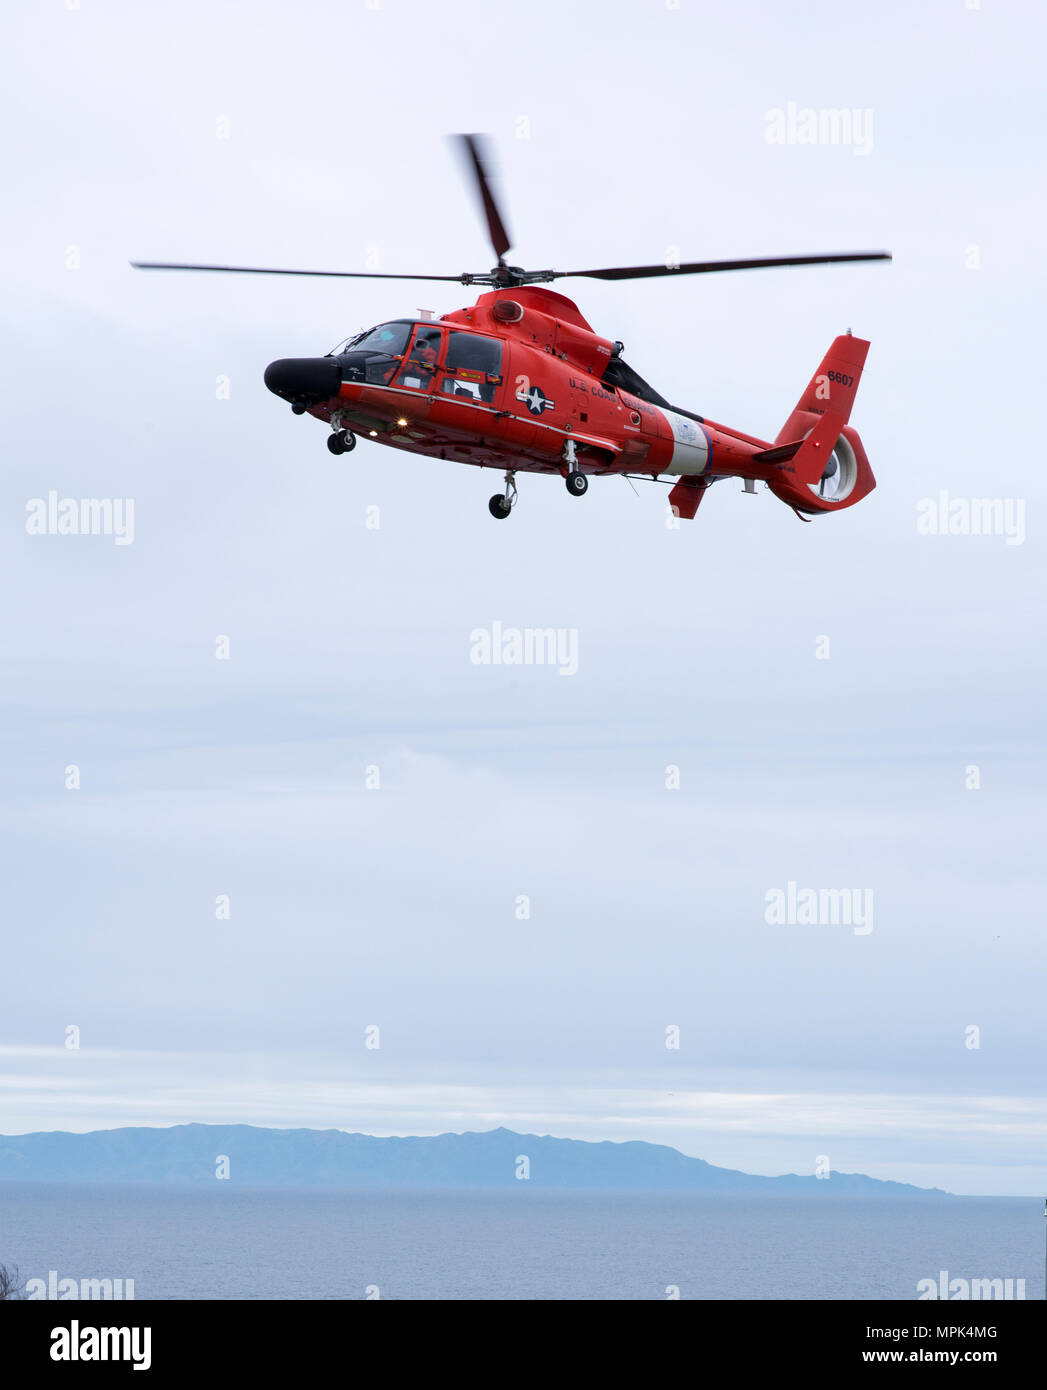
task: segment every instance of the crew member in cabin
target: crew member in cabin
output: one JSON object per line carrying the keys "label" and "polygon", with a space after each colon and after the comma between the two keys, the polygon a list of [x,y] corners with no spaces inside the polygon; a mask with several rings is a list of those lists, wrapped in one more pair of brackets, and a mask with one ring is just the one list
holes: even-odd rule
{"label": "crew member in cabin", "polygon": [[438,338],[435,342],[432,337],[420,334],[413,343],[397,385],[424,391],[428,390],[435,374],[438,354]]}

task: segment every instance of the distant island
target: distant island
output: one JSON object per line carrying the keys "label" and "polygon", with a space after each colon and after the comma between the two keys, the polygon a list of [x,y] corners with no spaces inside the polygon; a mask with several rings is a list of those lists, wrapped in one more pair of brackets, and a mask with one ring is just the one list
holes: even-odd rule
{"label": "distant island", "polygon": [[339,1130],[275,1129],[250,1126],[189,1124],[169,1127],[130,1127],[79,1134],[59,1131],[0,1137],[0,1182],[124,1184],[213,1184],[224,1176],[235,1186],[406,1191],[493,1191],[511,1189],[714,1195],[906,1198],[944,1198],[945,1191],[833,1171],[828,1178],[792,1174],[768,1177],[717,1167],[666,1146],[639,1141],[592,1142],[516,1133],[508,1129],[422,1137],[378,1137]]}

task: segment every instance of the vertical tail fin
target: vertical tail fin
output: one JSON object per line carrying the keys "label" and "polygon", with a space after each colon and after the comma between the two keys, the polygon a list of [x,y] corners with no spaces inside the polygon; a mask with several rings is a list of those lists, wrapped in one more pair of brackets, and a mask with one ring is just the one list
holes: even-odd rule
{"label": "vertical tail fin", "polygon": [[875,489],[875,480],[859,435],[848,423],[869,348],[870,342],[847,335],[836,338],[775,440],[775,448],[757,456],[778,465],[768,485],[782,501],[805,513],[824,512],[852,505]]}
{"label": "vertical tail fin", "polygon": [[775,441],[780,444],[796,439],[818,422],[814,417],[831,414],[838,417],[841,426],[849,420],[870,344],[849,334],[836,338]]}

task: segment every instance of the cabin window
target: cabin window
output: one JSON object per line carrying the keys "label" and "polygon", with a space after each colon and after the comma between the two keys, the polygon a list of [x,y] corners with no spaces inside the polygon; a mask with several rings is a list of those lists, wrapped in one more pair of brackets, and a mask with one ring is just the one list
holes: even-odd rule
{"label": "cabin window", "polygon": [[441,329],[422,325],[414,328],[401,372],[396,381],[396,386],[428,392],[436,373],[441,344]]}
{"label": "cabin window", "polygon": [[446,394],[466,397],[479,402],[493,402],[495,390],[502,381],[502,344],[499,340],[465,332],[450,331],[442,390]]}

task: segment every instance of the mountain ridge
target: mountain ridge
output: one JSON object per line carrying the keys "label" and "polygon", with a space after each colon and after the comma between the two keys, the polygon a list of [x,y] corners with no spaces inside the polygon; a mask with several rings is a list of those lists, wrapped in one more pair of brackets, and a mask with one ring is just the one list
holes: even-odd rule
{"label": "mountain ridge", "polygon": [[502,1127],[485,1131],[446,1132],[435,1136],[376,1136],[340,1129],[277,1129],[248,1125],[190,1124],[160,1127],[125,1127],[87,1132],[47,1131],[0,1137],[0,1182],[77,1182],[115,1184],[214,1182],[224,1160],[230,1178],[237,1186],[334,1188],[368,1190],[493,1190],[529,1187],[549,1191],[683,1192],[698,1195],[796,1195],[942,1198],[951,1195],[940,1189],[876,1179],[861,1174],[832,1172],[828,1178],[796,1174],[763,1176],[715,1166],[670,1147],[641,1140],[591,1141],[521,1133]]}

